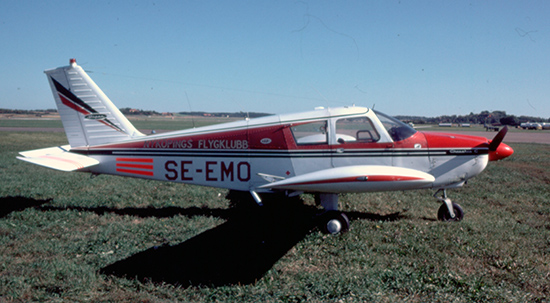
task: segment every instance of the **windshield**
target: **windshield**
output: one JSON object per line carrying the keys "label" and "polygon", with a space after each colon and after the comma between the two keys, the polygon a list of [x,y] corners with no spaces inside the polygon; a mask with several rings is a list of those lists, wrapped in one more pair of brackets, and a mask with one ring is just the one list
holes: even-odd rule
{"label": "windshield", "polygon": [[408,138],[415,134],[417,131],[406,124],[402,122],[397,119],[377,111],[374,111],[381,122],[391,137],[394,142],[403,140]]}

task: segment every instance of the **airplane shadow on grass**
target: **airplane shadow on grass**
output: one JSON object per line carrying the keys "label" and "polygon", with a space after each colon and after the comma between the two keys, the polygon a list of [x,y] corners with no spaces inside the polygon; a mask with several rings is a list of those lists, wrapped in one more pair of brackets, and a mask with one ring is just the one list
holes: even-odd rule
{"label": "airplane shadow on grass", "polygon": [[[226,209],[186,208],[171,207],[162,209],[148,208],[144,209],[130,208],[123,209],[71,207],[60,207],[38,204],[33,207],[45,211],[61,211],[69,209],[94,212],[99,214],[110,213],[143,217],[168,217],[177,215],[192,216],[213,216],[223,218],[227,222],[176,245],[165,245],[148,249],[100,269],[103,274],[162,283],[168,283],[185,286],[194,285],[219,286],[237,284],[251,284],[262,278],[268,270],[292,248],[315,228],[319,220],[319,209],[305,205],[299,198],[287,199],[276,199],[265,201],[263,208],[250,201],[238,201],[233,208]],[[403,215],[396,213],[385,216],[367,213],[348,212],[348,217],[352,220],[362,219],[379,221],[380,220],[392,221],[401,219]]]}
{"label": "airplane shadow on grass", "polygon": [[227,219],[226,222],[177,245],[154,247],[101,269],[101,273],[129,277],[136,277],[142,281],[165,282],[184,286],[197,285],[218,286],[236,284],[251,284],[259,279],[289,250],[306,236],[315,226],[315,209],[302,204],[285,201],[279,204],[275,203],[267,203],[262,207],[253,206],[237,207],[226,210],[218,210],[218,216]]}
{"label": "airplane shadow on grass", "polygon": [[0,197],[0,219],[8,215],[13,212],[21,211],[27,208],[38,207],[44,204],[47,204],[51,202],[51,199],[43,200],[38,200],[36,199],[17,196],[9,196],[5,197]]}

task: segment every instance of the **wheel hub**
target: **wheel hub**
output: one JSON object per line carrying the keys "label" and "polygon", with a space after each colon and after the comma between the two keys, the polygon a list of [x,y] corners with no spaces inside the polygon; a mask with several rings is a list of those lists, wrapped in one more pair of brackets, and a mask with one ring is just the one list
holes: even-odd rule
{"label": "wheel hub", "polygon": [[341,231],[342,227],[342,225],[340,221],[335,219],[331,219],[333,220],[329,220],[326,225],[328,233],[335,234]]}

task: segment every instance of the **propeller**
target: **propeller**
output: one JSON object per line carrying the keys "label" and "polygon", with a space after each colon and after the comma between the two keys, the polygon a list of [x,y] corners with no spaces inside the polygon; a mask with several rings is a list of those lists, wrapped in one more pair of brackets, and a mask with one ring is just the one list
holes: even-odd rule
{"label": "propeller", "polygon": [[499,146],[503,140],[506,134],[507,134],[508,128],[506,125],[502,130],[500,130],[490,143],[489,146],[489,151],[496,151]]}
{"label": "propeller", "polygon": [[502,142],[509,128],[505,126],[489,143],[489,161],[495,161],[503,159],[513,154],[513,149],[509,146],[503,143]]}

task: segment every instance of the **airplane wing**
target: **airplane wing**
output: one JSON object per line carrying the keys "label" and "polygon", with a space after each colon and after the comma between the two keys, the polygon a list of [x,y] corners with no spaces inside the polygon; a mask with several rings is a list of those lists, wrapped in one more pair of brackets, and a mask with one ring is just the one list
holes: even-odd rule
{"label": "airplane wing", "polygon": [[21,160],[53,169],[64,171],[75,171],[90,167],[99,164],[98,160],[79,154],[69,152],[70,148],[70,145],[66,145],[62,146],[20,152],[20,156],[16,157]]}
{"label": "airplane wing", "polygon": [[424,172],[417,170],[399,167],[387,166],[361,165],[349,166],[326,169],[293,177],[282,180],[277,180],[273,179],[273,182],[263,185],[257,188],[264,189],[280,189],[304,191],[332,193],[362,192],[415,189],[422,188],[428,188],[435,180],[434,176]]}

